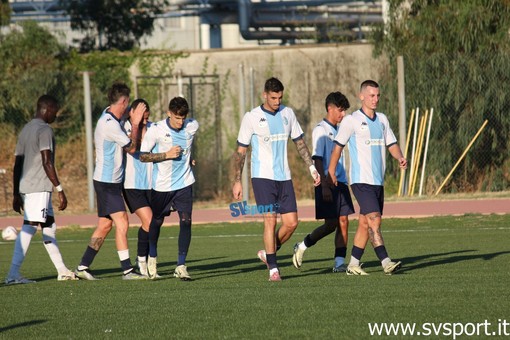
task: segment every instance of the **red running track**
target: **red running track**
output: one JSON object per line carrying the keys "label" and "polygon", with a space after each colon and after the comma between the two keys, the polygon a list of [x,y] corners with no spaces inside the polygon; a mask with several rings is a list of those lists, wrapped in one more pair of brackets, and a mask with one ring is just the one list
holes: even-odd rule
{"label": "red running track", "polygon": [[[453,215],[476,214],[510,214],[510,198],[494,199],[453,200],[443,201],[424,201],[402,202],[386,202],[384,210],[384,218],[399,218],[422,217]],[[229,205],[219,208],[197,209],[193,211],[193,224],[242,222],[247,220],[254,221],[261,221],[260,216],[246,216],[232,217]],[[95,227],[97,220],[97,216],[93,214],[72,215],[60,214],[56,212],[56,221],[58,226],[70,226]],[[298,215],[300,220],[315,220],[315,211],[313,205],[306,204],[304,205],[298,205]],[[8,217],[0,217],[0,230],[10,225],[17,227],[21,226],[22,220],[22,216],[12,216]],[[176,212],[171,215],[165,219],[165,225],[178,225],[178,218]],[[136,215],[130,215],[130,224],[137,227],[140,223]],[[350,216],[353,219],[357,218],[357,213]],[[360,210],[355,205],[356,212]]]}

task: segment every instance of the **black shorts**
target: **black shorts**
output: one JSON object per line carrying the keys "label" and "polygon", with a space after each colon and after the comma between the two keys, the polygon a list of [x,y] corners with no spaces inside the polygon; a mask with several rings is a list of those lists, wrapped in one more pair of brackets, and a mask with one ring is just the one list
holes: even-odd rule
{"label": "black shorts", "polygon": [[175,191],[165,192],[160,192],[153,190],[151,192],[151,206],[154,218],[159,219],[163,218],[170,215],[171,211],[185,212],[190,214],[191,217],[193,203],[192,196],[192,184],[186,187]]}
{"label": "black shorts", "polygon": [[292,180],[284,181],[278,181],[260,178],[252,178],[252,186],[257,206],[269,206],[274,207],[273,211],[282,214],[294,212],[297,212],[297,205]]}
{"label": "black shorts", "polygon": [[347,185],[343,183],[338,183],[337,187],[331,188],[332,194],[332,202],[327,202],[323,201],[322,188],[320,185],[315,188],[315,209],[316,219],[337,219],[341,216],[347,216],[355,212],[351,196]]}
{"label": "black shorts", "polygon": [[151,195],[151,190],[129,189],[123,189],[123,194],[125,201],[131,214],[137,210],[144,207],[150,207]]}
{"label": "black shorts", "polygon": [[105,217],[110,218],[110,215],[117,212],[126,211],[124,200],[122,194],[122,183],[108,183],[96,181],[94,179],[93,183],[96,194],[97,206],[97,213],[99,217]]}
{"label": "black shorts", "polygon": [[360,207],[360,214],[364,215],[375,212],[379,212],[382,216],[383,212],[384,200],[384,188],[383,186],[364,184],[356,183],[358,184],[351,184],[351,188],[353,193],[357,200]]}

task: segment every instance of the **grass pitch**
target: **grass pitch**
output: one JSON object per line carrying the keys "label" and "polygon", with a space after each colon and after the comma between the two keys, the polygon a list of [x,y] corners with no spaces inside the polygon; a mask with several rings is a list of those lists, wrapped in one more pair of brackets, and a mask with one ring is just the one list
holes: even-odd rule
{"label": "grass pitch", "polygon": [[[93,263],[92,271],[102,280],[90,281],[56,282],[56,273],[41,243],[40,230],[35,236],[22,269],[23,276],[39,281],[35,284],[11,286],[0,285],[1,298],[0,338],[63,339],[121,338],[136,339],[154,338],[161,339],[187,338],[191,339],[328,338],[369,338],[370,334],[368,323],[378,322],[423,324],[472,323],[490,322],[494,331],[499,320],[510,321],[508,291],[510,276],[510,215],[498,216],[465,215],[460,217],[448,217],[383,220],[383,233],[390,256],[403,261],[403,270],[392,276],[384,275],[371,246],[367,247],[363,260],[370,276],[354,277],[331,272],[333,264],[333,234],[306,250],[302,270],[292,268],[292,246],[319,224],[310,222],[301,223],[291,240],[279,250],[278,257],[283,281],[278,283],[268,282],[268,271],[255,255],[262,246],[262,223],[194,225],[192,242],[187,264],[193,282],[183,282],[172,277],[176,256],[178,227],[166,227],[162,229],[159,247],[158,269],[163,279],[155,281],[122,281],[112,233]],[[70,228],[57,231],[64,262],[72,269],[78,264],[93,230]],[[13,242],[0,242],[0,276],[5,279],[12,254]],[[131,259],[136,256],[136,228],[131,228],[130,235]],[[351,221],[350,239],[357,225],[357,221]],[[449,335],[443,331],[437,335]]]}

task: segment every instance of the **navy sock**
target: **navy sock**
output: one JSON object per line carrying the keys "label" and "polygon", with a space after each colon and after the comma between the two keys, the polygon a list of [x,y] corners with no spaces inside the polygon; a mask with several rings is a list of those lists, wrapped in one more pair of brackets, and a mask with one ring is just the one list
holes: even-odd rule
{"label": "navy sock", "polygon": [[179,212],[180,222],[179,221],[180,228],[178,240],[178,258],[177,265],[181,265],[185,264],[186,257],[188,252],[191,241],[191,214],[184,212]]}
{"label": "navy sock", "polygon": [[140,227],[138,231],[137,255],[140,257],[147,257],[147,256],[149,252],[149,232],[144,231],[143,228]]}
{"label": "navy sock", "polygon": [[129,257],[128,259],[120,261],[122,270],[125,272],[128,271],[133,268],[131,264]]}
{"label": "navy sock", "polygon": [[381,261],[388,257],[388,255],[386,249],[384,245],[380,245],[382,246],[375,247],[374,250],[379,260]]}
{"label": "navy sock", "polygon": [[345,258],[346,256],[347,248],[345,247],[339,247],[341,248],[336,248],[335,251],[335,257],[341,257]]}
{"label": "navy sock", "polygon": [[157,257],[157,245],[160,233],[161,227],[163,223],[164,219],[162,218],[157,219],[153,217],[150,224],[149,231],[149,256],[152,257]]}
{"label": "navy sock", "polygon": [[267,264],[269,268],[270,269],[277,268],[277,262],[276,253],[272,254],[267,254],[266,252],[266,258]]}
{"label": "navy sock", "polygon": [[308,249],[308,247],[312,247],[317,242],[315,242],[311,239],[311,235],[309,233],[304,239],[304,244]]}
{"label": "navy sock", "polygon": [[354,246],[352,247],[351,256],[353,257],[357,259],[357,260],[361,260],[362,255],[363,257],[364,249]]}
{"label": "navy sock", "polygon": [[80,265],[81,266],[91,267],[90,266],[94,259],[98,252],[98,251],[94,249],[89,246],[87,246],[86,250],[81,260]]}

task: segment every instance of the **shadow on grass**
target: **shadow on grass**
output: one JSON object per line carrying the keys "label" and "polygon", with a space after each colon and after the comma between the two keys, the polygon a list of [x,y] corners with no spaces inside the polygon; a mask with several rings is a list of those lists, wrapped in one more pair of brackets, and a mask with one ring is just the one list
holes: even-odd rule
{"label": "shadow on grass", "polygon": [[0,333],[11,330],[13,329],[26,327],[36,325],[47,322],[47,320],[33,320],[31,321],[23,322],[0,328]]}
{"label": "shadow on grass", "polygon": [[[475,252],[478,250],[463,250],[461,251],[456,251],[445,253],[428,254],[414,257],[409,257],[402,259],[403,267],[399,272],[404,272],[433,266],[453,264],[455,263],[473,260],[480,260],[489,261],[499,256],[510,254],[510,251],[504,251],[482,254],[464,254],[466,253]],[[432,259],[435,257],[442,257],[437,259]]]}

